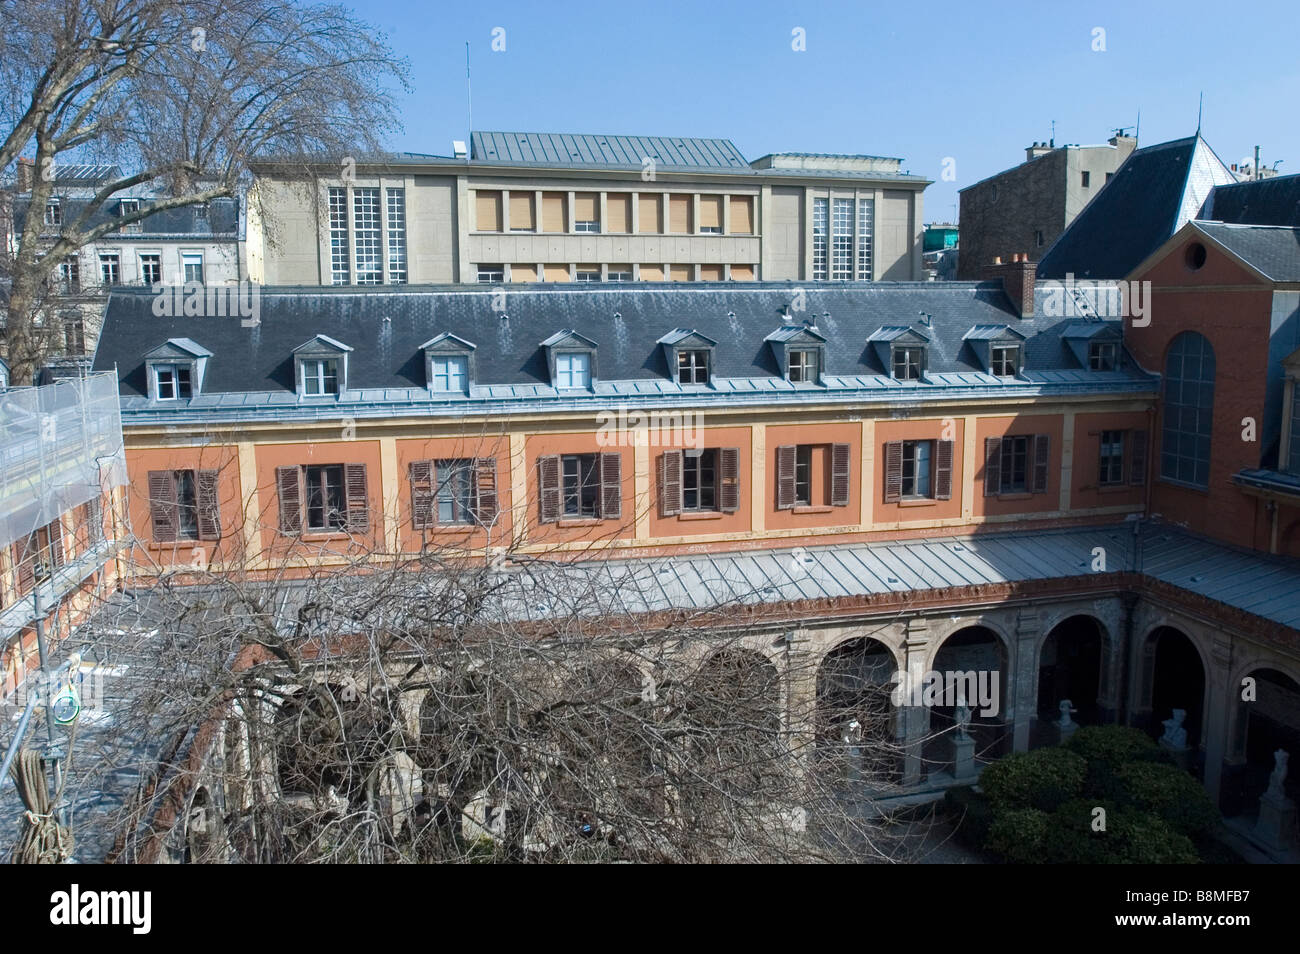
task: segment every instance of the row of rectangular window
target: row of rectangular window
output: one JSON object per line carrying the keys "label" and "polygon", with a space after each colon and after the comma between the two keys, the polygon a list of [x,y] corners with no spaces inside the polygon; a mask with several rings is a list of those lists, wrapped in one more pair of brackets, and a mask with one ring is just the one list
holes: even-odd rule
{"label": "row of rectangular window", "polygon": [[482,263],[473,267],[476,281],[481,284],[497,284],[523,282],[563,283],[572,281],[580,283],[648,281],[754,281],[757,273],[756,266],[749,264],[702,264],[698,266],[684,264],[663,266],[659,264],[634,265],[622,263],[604,265],[594,264],[518,264]]}
{"label": "row of rectangular window", "polygon": [[[364,463],[277,467],[281,533],[366,532],[370,527],[367,477]],[[441,526],[490,525],[499,512],[497,461],[493,458],[418,460],[408,464],[413,528],[422,530]],[[622,457],[616,453],[545,455],[538,458],[539,522],[621,519]],[[694,513],[737,512],[741,500],[739,448],[715,447],[664,451],[658,459],[659,513],[665,517]],[[151,471],[147,477],[155,542],[218,540],[222,534],[216,470]],[[848,507],[852,493],[852,446],[848,443],[781,445],[775,451],[776,510],[818,506]],[[906,440],[885,442],[883,502],[951,499],[955,451],[951,440]],[[1050,436],[1039,434],[988,438],[985,443],[985,496],[1049,492]],[[1145,483],[1147,433],[1142,430],[1108,430],[1100,433],[1099,483],[1103,486]]]}
{"label": "row of rectangular window", "polygon": [[[636,234],[716,234],[753,235],[755,221],[752,196],[699,195],[698,228],[694,194],[668,193],[666,222],[663,193],[605,193],[603,218],[601,193],[574,192],[571,212],[568,192],[541,192],[541,221],[536,214],[537,195],[535,191],[501,190],[476,190],[474,201],[475,220],[474,230],[479,232],[611,234],[633,234],[633,207],[637,212]],[[729,223],[724,217],[729,212]]]}
{"label": "row of rectangular window", "polygon": [[[138,270],[141,283],[145,285],[161,284],[163,280],[161,253],[142,253],[138,254]],[[98,256],[101,285],[121,285],[121,255],[116,252],[101,252]],[[202,252],[181,252],[182,278],[185,284],[204,282],[204,257]],[[64,292],[77,292],[80,288],[80,274],[79,261],[75,258],[69,258],[58,264],[57,278]]]}

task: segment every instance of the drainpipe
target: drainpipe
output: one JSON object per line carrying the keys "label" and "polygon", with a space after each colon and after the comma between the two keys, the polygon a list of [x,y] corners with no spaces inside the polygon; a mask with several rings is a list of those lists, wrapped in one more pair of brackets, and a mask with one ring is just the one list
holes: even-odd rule
{"label": "drainpipe", "polygon": [[1278,552],[1279,522],[1277,501],[1271,499],[1266,502],[1266,510],[1270,519],[1270,532],[1269,553],[1275,556]]}

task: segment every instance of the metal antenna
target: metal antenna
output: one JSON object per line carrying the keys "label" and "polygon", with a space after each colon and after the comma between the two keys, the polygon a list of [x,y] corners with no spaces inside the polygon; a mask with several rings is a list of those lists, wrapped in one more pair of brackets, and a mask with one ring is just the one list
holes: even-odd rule
{"label": "metal antenna", "polygon": [[472,92],[470,74],[470,42],[465,41],[466,57],[467,101],[468,139],[472,139]]}

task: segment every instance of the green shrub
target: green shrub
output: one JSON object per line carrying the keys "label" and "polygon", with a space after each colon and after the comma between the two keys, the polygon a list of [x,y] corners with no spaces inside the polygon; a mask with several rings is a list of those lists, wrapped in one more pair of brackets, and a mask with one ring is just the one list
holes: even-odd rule
{"label": "green shrub", "polygon": [[[1074,799],[1065,803],[1050,815],[1040,846],[1042,862],[1059,864],[1185,864],[1199,862],[1199,856],[1192,841],[1154,814],[1105,802],[1083,799]],[[1096,830],[1096,808],[1105,809],[1105,830]]]}
{"label": "green shrub", "polygon": [[980,776],[980,787],[987,796],[995,814],[1018,808],[1034,808],[1051,812],[1063,802],[1082,793],[1088,763],[1080,756],[1063,748],[1053,747],[1010,755],[986,767]]}
{"label": "green shrub", "polygon": [[1063,746],[1086,759],[1088,763],[1088,771],[1084,789],[1090,796],[1100,799],[1118,799],[1122,797],[1121,785],[1115,773],[1121,765],[1132,762],[1145,762],[1156,763],[1170,760],[1170,756],[1145,733],[1132,727],[1110,725],[1081,727]]}
{"label": "green shrub", "polygon": [[1120,766],[1115,774],[1120,790],[1120,801],[1128,806],[1157,815],[1166,821],[1174,830],[1190,835],[1201,834],[1213,828],[1218,820],[1218,814],[1207,792],[1193,777],[1175,766],[1145,762],[1131,762]]}
{"label": "green shrub", "polygon": [[1043,863],[1043,849],[1052,821],[1052,816],[1045,812],[1032,808],[1015,808],[997,813],[990,827],[986,847],[1010,863],[1019,864]]}

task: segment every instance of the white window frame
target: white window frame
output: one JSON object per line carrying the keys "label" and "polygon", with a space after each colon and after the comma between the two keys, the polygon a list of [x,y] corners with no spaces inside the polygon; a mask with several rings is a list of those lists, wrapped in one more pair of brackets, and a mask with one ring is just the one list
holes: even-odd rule
{"label": "white window frame", "polygon": [[[154,398],[158,401],[172,401],[189,399],[194,396],[194,369],[192,364],[183,362],[158,362],[151,364],[150,370],[154,391]],[[181,370],[185,370],[188,375],[189,395],[181,395]],[[170,394],[164,395],[163,378],[164,371],[170,375],[169,388]]]}
{"label": "white window frame", "polygon": [[584,351],[562,351],[555,354],[556,388],[566,390],[585,390],[591,388],[591,353]]}
{"label": "white window frame", "polygon": [[469,356],[464,354],[432,354],[430,358],[430,382],[431,390],[436,393],[466,393],[468,389],[469,371]]}
{"label": "white window frame", "polygon": [[1014,377],[1018,374],[1020,361],[1020,346],[1016,344],[991,344],[990,349],[990,373],[998,377]]}
{"label": "white window frame", "polygon": [[[820,351],[816,348],[790,348],[788,355],[787,380],[793,383],[810,384],[818,383],[820,375]],[[797,378],[795,368],[799,368]]]}
{"label": "white window frame", "polygon": [[[181,273],[183,284],[206,284],[206,279],[204,255],[201,250],[193,250],[189,251],[182,251],[180,256],[181,268]],[[197,259],[197,266],[199,270],[199,279],[191,280],[188,273],[194,259]]]}
{"label": "white window frame", "polygon": [[[299,358],[299,383],[301,396],[314,398],[337,396],[341,390],[339,375],[340,371],[340,362],[338,358],[315,357]],[[333,376],[334,390],[325,390],[326,380]],[[320,390],[314,391],[309,389],[309,382],[314,383]],[[333,365],[333,375],[327,373],[329,365]]]}
{"label": "white window frame", "polygon": [[[121,256],[119,252],[113,252],[99,252],[98,257],[100,284],[106,286],[121,285]],[[114,274],[113,280],[110,281],[106,279],[104,268],[110,258]]]}

